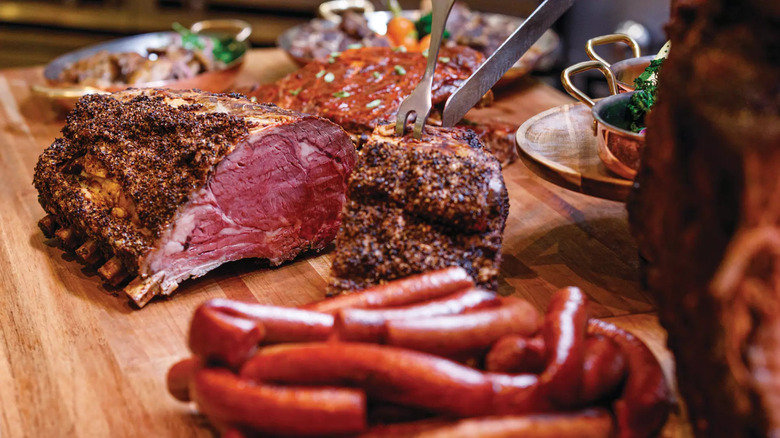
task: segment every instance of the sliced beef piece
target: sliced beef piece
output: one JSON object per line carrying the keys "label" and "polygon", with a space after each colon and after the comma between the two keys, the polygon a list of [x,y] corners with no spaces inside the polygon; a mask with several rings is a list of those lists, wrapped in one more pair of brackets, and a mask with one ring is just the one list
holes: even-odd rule
{"label": "sliced beef piece", "polygon": [[474,132],[428,126],[422,140],[395,136],[393,125],[382,125],[377,128],[360,152],[355,169],[349,180],[348,200],[342,215],[342,224],[336,239],[336,250],[331,271],[330,293],[356,290],[420,272],[456,265],[464,267],[481,287],[496,290],[503,232],[509,206],[508,197],[499,162],[484,149]]}
{"label": "sliced beef piece", "polygon": [[[247,93],[261,102],[271,102],[285,108],[326,117],[340,125],[352,135],[358,147],[362,146],[375,127],[381,124],[394,122],[401,103],[413,90],[424,74],[426,59],[421,53],[402,52],[384,47],[367,47],[346,51],[328,60],[315,61],[273,84],[263,85]],[[481,54],[467,47],[457,46],[441,49],[433,84],[432,103],[439,106],[472,74],[484,59]],[[516,157],[514,150],[514,140],[507,142],[506,132],[516,130],[518,126],[490,125],[479,125],[479,136],[504,164],[513,161]],[[434,107],[430,122],[437,125],[438,111]],[[483,105],[490,103],[493,93],[488,93],[482,101]],[[464,124],[461,128],[467,129],[474,128],[473,124]]]}
{"label": "sliced beef piece", "polygon": [[675,357],[680,393],[685,398],[695,435],[703,437],[755,437],[780,435],[780,50],[780,3],[761,0],[685,0],[675,2],[669,33],[673,47],[659,77],[658,101],[648,116],[647,143],[629,208],[632,230],[647,264],[645,269],[648,285],[658,300],[660,320],[668,332],[668,344]]}
{"label": "sliced beef piece", "polygon": [[36,167],[34,183],[39,192],[39,201],[49,215],[40,222],[45,233],[57,236],[66,247],[74,248],[81,259],[90,263],[108,260],[98,271],[110,284],[119,285],[133,278],[124,291],[141,307],[156,295],[168,295],[186,278],[200,276],[226,262],[251,257],[267,259],[274,265],[294,258],[303,251],[321,249],[335,237],[345,196],[347,178],[355,162],[355,151],[348,135],[335,124],[315,116],[306,116],[269,105],[255,104],[240,96],[157,90],[130,90],[105,96],[95,95],[83,98],[69,116],[62,135],[42,154]]}

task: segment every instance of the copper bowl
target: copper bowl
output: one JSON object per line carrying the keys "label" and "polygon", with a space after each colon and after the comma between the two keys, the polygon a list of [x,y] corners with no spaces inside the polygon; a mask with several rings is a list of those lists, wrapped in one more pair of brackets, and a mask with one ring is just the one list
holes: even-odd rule
{"label": "copper bowl", "polygon": [[[636,175],[640,162],[641,153],[645,143],[645,135],[633,132],[629,128],[629,114],[627,106],[634,91],[618,93],[618,86],[616,78],[612,71],[600,61],[585,61],[565,69],[562,74],[562,84],[569,94],[584,104],[590,107],[594,120],[593,129],[598,141],[598,153],[601,160],[609,170],[624,178],[633,179]],[[596,102],[573,85],[571,78],[574,74],[598,68],[607,78],[612,95]]]}
{"label": "copper bowl", "polygon": [[187,79],[159,81],[131,85],[117,84],[101,87],[86,86],[59,81],[60,74],[65,68],[73,63],[102,51],[113,53],[134,52],[145,54],[148,49],[163,47],[171,44],[178,35],[176,32],[158,32],[135,35],[89,46],[60,56],[45,66],[44,73],[47,85],[34,85],[31,90],[37,95],[45,97],[58,103],[70,110],[82,96],[89,94],[104,94],[122,90],[129,87],[142,88],[199,89],[214,92],[223,92],[232,88],[241,65],[249,48],[248,38],[251,33],[251,25],[241,20],[205,20],[192,25],[191,30],[196,33],[230,35],[244,47],[243,53],[230,63],[218,69],[202,73]]}
{"label": "copper bowl", "polygon": [[[610,69],[614,75],[619,93],[634,91],[634,81],[650,64],[655,57],[651,55],[645,56],[641,56],[641,50],[637,42],[632,38],[624,34],[611,34],[593,38],[587,41],[585,51],[590,59],[601,63]],[[595,52],[595,46],[624,42],[632,51],[633,57],[622,60],[611,64]]]}

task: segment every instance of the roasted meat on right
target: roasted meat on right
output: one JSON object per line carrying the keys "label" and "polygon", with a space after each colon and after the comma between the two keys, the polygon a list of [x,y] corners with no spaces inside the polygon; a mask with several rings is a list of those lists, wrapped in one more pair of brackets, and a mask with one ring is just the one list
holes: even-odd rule
{"label": "roasted meat on right", "polygon": [[658,302],[660,320],[668,332],[668,344],[675,356],[680,391],[686,402],[695,434],[702,437],[745,437],[780,436],[780,25],[780,2],[760,0],[678,0],[669,29],[672,48],[659,77],[658,100],[648,116],[647,143],[636,182],[638,186],[629,205],[630,222],[646,264],[647,281]]}
{"label": "roasted meat on right", "polygon": [[498,160],[487,152],[473,131],[426,126],[422,141],[409,136],[396,137],[393,125],[382,125],[376,129],[358,155],[358,160],[348,183],[347,203],[342,214],[342,224],[336,239],[336,250],[331,271],[330,293],[356,290],[413,274],[455,265],[465,268],[479,286],[496,290],[503,232],[509,208],[507,192]]}

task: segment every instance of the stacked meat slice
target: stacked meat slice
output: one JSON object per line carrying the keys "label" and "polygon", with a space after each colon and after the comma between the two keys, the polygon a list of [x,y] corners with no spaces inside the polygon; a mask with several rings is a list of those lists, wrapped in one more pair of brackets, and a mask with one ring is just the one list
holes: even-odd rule
{"label": "stacked meat slice", "polygon": [[356,156],[348,135],[335,124],[315,116],[306,116],[232,96],[157,90],[131,90],[107,96],[84,97],[69,116],[62,135],[42,154],[36,167],[34,183],[38,190],[40,203],[49,215],[39,223],[47,236],[57,236],[66,249],[73,249],[86,264],[105,262],[97,271],[114,287],[134,278],[124,291],[141,307],[157,294],[168,295],[186,278],[200,276],[226,262],[251,257],[269,259],[272,264],[282,263],[309,249],[321,249],[336,236],[348,178]]}
{"label": "stacked meat slice", "polygon": [[331,293],[360,289],[386,281],[433,269],[456,265],[464,267],[480,286],[496,290],[503,230],[509,207],[507,194],[498,160],[487,152],[473,132],[454,129],[427,127],[422,139],[396,136],[392,125],[384,125],[377,128],[359,153],[358,163],[349,181],[348,198],[342,217],[342,225],[336,240],[336,251],[332,266]]}

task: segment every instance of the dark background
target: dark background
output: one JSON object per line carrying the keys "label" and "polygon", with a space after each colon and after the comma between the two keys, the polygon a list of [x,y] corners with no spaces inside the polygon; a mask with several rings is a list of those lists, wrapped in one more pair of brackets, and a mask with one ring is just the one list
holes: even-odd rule
{"label": "dark background", "polygon": [[[254,31],[251,40],[255,47],[273,46],[278,34],[315,16],[320,0],[60,0],[18,1],[0,0],[0,68],[4,68],[44,64],[55,57],[76,48],[126,35],[170,29],[171,23],[177,21],[187,26],[196,21],[206,18],[242,18],[252,23]],[[669,0],[579,0],[567,14],[556,24],[555,29],[561,36],[561,44],[552,64],[544,71],[536,74],[557,87],[560,70],[573,63],[585,60],[584,45],[589,38],[614,32],[621,29],[644,38],[645,54],[657,51],[665,40],[663,26],[669,15]],[[472,9],[521,16],[526,16],[538,5],[538,0],[467,0]],[[603,81],[594,73],[578,79],[578,84],[598,93]],[[603,55],[614,60],[626,56],[623,48],[606,46],[599,51]],[[418,8],[419,2],[401,0],[402,7],[413,9]],[[380,0],[373,0],[378,9],[386,9]]]}

